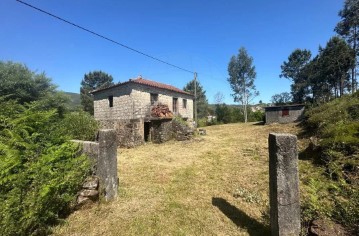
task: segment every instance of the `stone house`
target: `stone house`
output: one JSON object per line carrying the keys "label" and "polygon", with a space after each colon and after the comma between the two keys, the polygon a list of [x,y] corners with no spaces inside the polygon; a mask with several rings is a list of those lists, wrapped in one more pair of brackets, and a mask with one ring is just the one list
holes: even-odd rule
{"label": "stone house", "polygon": [[265,118],[266,124],[275,123],[289,123],[298,121],[303,117],[305,105],[299,104],[295,105],[289,105],[275,106],[265,107]]}
{"label": "stone house", "polygon": [[139,77],[125,82],[116,84],[107,88],[95,90],[91,92],[94,97],[94,118],[99,121],[101,128],[110,129],[116,129],[119,146],[131,147],[139,145],[146,141],[154,140],[157,136],[157,141],[160,142],[170,139],[170,132],[166,132],[167,129],[170,129],[172,117],[165,118],[151,117],[151,108],[158,104],[166,104],[172,113],[181,117],[189,122],[193,121],[193,95],[173,86],[149,80]]}

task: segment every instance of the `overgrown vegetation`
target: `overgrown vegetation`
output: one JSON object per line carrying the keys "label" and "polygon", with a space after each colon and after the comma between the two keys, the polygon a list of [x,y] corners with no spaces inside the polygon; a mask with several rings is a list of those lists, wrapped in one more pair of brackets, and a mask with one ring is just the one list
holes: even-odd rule
{"label": "overgrown vegetation", "polygon": [[[220,124],[234,123],[241,122],[245,122],[244,112],[243,111],[242,112],[240,107],[227,105],[223,103],[224,104],[216,104],[215,111],[216,117],[217,117],[216,121]],[[264,112],[262,111],[252,111],[248,106],[247,108],[247,113],[246,111],[247,117],[247,121],[251,122],[260,121],[264,121]]]}
{"label": "overgrown vegetation", "polygon": [[[307,220],[319,217],[328,217],[359,232],[359,226],[358,222],[359,216],[359,118],[359,91],[352,95],[347,95],[315,108],[310,109],[306,114],[305,128],[314,138],[310,149],[307,153],[308,157],[313,158],[314,163],[318,164],[318,168],[312,169],[306,180],[307,183],[308,195],[304,200],[304,213],[303,217]],[[317,155],[312,155],[314,150]]]}
{"label": "overgrown vegetation", "polygon": [[[65,95],[55,90],[55,86],[51,82],[44,74],[36,74],[23,65],[10,62],[4,63],[0,61],[0,88],[2,96],[0,96],[0,229],[0,235],[44,235],[49,233],[49,226],[54,224],[70,212],[70,206],[84,178],[88,174],[89,166],[87,157],[79,155],[79,147],[68,140],[68,139],[89,137],[95,127],[95,121],[88,115],[81,113],[69,113],[67,101],[69,101]],[[89,123],[92,127],[86,127]]]}

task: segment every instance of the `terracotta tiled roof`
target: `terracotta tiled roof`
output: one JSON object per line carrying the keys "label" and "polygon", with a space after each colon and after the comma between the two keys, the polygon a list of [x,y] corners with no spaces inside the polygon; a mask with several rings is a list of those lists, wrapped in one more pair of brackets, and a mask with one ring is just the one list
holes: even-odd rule
{"label": "terracotta tiled roof", "polygon": [[149,86],[159,88],[168,90],[180,93],[188,94],[192,95],[189,93],[184,91],[173,86],[157,82],[141,78],[137,78],[137,79],[132,80],[132,82]]}
{"label": "terracotta tiled roof", "polygon": [[97,93],[97,92],[106,90],[114,87],[118,87],[125,84],[131,83],[135,83],[153,87],[168,90],[173,91],[179,93],[185,94],[193,96],[191,93],[184,91],[171,85],[169,85],[157,82],[150,80],[144,79],[140,77],[139,78],[133,79],[131,79],[128,81],[111,86],[107,88],[100,89],[92,91],[91,93]]}

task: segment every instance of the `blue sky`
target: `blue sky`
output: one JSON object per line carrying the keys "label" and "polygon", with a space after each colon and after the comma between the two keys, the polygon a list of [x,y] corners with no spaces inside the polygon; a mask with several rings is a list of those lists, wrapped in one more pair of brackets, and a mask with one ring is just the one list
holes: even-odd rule
{"label": "blue sky", "polygon": [[[126,45],[176,65],[198,73],[198,79],[206,91],[207,98],[211,104],[217,91],[223,93],[227,104],[233,103],[230,87],[227,81],[227,68],[230,57],[238,53],[238,49],[243,46],[253,58],[257,74],[255,83],[260,94],[253,102],[269,102],[272,95],[290,90],[290,81],[279,77],[281,65],[295,48],[308,49],[315,55],[320,45],[324,46],[331,36],[335,35],[333,29],[339,20],[338,13],[344,4],[342,0],[185,0],[178,1],[162,0],[137,0],[126,1],[102,0],[23,0],[28,3],[66,19]],[[9,60],[26,64],[30,69],[39,72],[45,72],[62,91],[79,92],[81,81],[85,73],[95,70],[101,70],[112,75],[115,82],[123,82],[138,76],[182,88],[193,79],[193,75],[152,60],[78,29],[23,5],[13,0],[0,0],[0,60],[5,61]]]}

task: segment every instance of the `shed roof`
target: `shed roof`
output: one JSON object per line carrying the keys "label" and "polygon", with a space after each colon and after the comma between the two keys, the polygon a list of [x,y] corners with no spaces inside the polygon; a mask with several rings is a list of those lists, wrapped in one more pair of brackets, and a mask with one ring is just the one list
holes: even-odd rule
{"label": "shed roof", "polygon": [[272,106],[264,107],[265,111],[274,111],[284,109],[296,110],[301,109],[306,106],[303,104],[293,104],[291,105],[286,105]]}
{"label": "shed roof", "polygon": [[171,91],[188,95],[192,96],[194,95],[190,93],[182,90],[171,85],[165,84],[150,80],[144,79],[141,77],[139,77],[135,79],[130,79],[130,80],[125,82],[116,84],[109,87],[95,90],[91,92],[92,94],[107,90],[113,88],[117,87],[121,87],[123,85],[132,83],[139,84],[152,87],[163,89]]}

